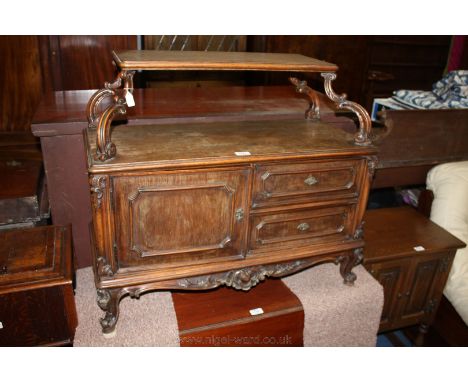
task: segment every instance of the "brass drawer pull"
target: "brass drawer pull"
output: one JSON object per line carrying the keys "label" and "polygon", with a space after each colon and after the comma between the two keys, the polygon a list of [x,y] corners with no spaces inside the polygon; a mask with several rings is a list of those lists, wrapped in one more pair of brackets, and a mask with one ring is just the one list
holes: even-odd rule
{"label": "brass drawer pull", "polygon": [[320,182],[313,176],[310,176],[304,180],[304,183],[310,186],[312,186]]}
{"label": "brass drawer pull", "polygon": [[300,231],[306,231],[310,229],[310,227],[308,223],[302,223],[298,225],[297,228]]}

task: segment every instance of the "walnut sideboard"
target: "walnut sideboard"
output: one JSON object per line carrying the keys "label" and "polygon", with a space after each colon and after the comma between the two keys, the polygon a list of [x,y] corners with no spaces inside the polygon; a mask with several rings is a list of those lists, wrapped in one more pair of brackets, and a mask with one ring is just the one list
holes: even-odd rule
{"label": "walnut sideboard", "polygon": [[[128,51],[114,54],[114,60],[120,70],[118,78],[91,97],[88,106],[89,129],[85,132],[90,186],[92,195],[94,268],[99,306],[106,312],[101,324],[104,333],[112,333],[118,320],[120,299],[126,295],[137,297],[143,292],[160,289],[208,289],[224,285],[247,291],[267,277],[280,277],[325,261],[336,261],[346,284],[352,285],[356,277],[351,269],[363,259],[362,221],[372,176],[376,163],[376,150],[369,141],[370,119],[362,107],[333,92],[331,82],[335,77],[336,65],[298,55],[241,53]],[[320,119],[319,103],[314,92],[302,81],[290,78],[297,90],[309,97],[310,103],[305,119],[194,122],[174,124],[111,125],[112,119],[132,106],[132,77],[135,70],[275,70],[322,73],[325,80],[325,92],[338,106],[356,112],[359,122],[358,132],[353,135],[337,129]],[[106,97],[115,100],[99,114],[99,104]]]}

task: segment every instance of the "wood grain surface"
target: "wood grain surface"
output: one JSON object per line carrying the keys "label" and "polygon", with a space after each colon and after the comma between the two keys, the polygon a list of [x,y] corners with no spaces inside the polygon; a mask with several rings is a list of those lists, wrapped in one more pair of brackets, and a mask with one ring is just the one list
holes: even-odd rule
{"label": "wood grain surface", "polygon": [[113,51],[113,56],[114,60],[120,69],[131,70],[252,70],[281,71],[328,72],[332,72],[338,69],[336,65],[323,61],[297,54],[265,53],[237,52],[223,52],[205,51],[201,52],[193,51],[166,51],[144,50]]}
{"label": "wood grain surface", "polygon": [[[332,155],[371,154],[377,150],[373,147],[366,148],[354,145],[352,138],[348,138],[342,130],[321,122],[302,120],[248,121],[217,123],[194,123],[167,125],[148,125],[127,127],[123,125],[114,127],[113,140],[117,147],[117,156],[104,164],[91,158],[96,149],[95,136],[89,131],[87,135],[90,156],[89,163],[91,173],[150,167],[154,168],[158,167],[180,165],[221,164],[227,161],[231,163],[242,163],[288,157],[294,159],[326,158]],[[242,156],[236,155],[235,152],[247,152],[251,155]]]}

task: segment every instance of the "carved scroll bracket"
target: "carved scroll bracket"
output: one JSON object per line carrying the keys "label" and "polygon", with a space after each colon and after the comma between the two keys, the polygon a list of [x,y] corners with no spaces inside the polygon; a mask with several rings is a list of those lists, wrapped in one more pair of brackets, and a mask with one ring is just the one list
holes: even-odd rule
{"label": "carved scroll bracket", "polygon": [[309,99],[309,108],[305,112],[305,119],[320,119],[320,106],[319,99],[316,92],[308,86],[306,81],[301,81],[294,77],[290,77],[289,80],[296,88],[296,92],[307,95]]}
{"label": "carved scroll bracket", "polygon": [[346,109],[352,111],[357,115],[359,122],[359,128],[354,137],[354,141],[356,145],[370,145],[371,141],[369,137],[371,132],[371,120],[366,110],[360,105],[346,99],[346,94],[338,95],[332,90],[332,81],[336,79],[336,73],[327,72],[320,75],[324,78],[324,87],[326,95],[334,102],[335,102],[340,109]]}
{"label": "carved scroll bracket", "polygon": [[[116,153],[116,147],[111,141],[110,126],[114,117],[119,114],[123,115],[126,114],[126,106],[130,107],[134,106],[133,93],[133,77],[136,71],[121,71],[113,82],[106,82],[103,89],[98,90],[90,99],[87,106],[88,127],[92,128],[97,127],[96,136],[97,135],[95,160],[104,161],[113,158]],[[112,104],[106,108],[99,118],[98,109],[103,100],[112,96]],[[123,86],[123,89],[118,89]]]}

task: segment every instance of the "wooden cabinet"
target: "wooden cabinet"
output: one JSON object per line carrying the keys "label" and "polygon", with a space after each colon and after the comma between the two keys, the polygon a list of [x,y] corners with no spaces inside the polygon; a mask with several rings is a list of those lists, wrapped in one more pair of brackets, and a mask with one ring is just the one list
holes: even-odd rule
{"label": "wooden cabinet", "polygon": [[456,250],[464,246],[462,242],[422,215],[408,207],[367,211],[364,218],[366,226],[365,235],[364,264],[369,271],[384,286],[384,305],[380,327],[380,332],[413,325],[419,324],[421,334],[418,340],[418,344],[422,343],[423,337],[432,321],[437,310]]}
{"label": "wooden cabinet", "polygon": [[[97,92],[88,103],[89,128],[85,135],[88,157],[88,171],[92,195],[96,285],[99,306],[107,313],[101,323],[105,333],[113,332],[118,318],[120,298],[126,295],[136,297],[145,291],[161,289],[209,289],[224,285],[243,290],[249,290],[267,277],[280,277],[325,261],[335,261],[346,284],[353,284],[356,277],[351,269],[362,260],[361,224],[377,153],[368,137],[370,122],[368,115],[360,106],[335,95],[330,87],[335,65],[300,56],[207,52],[157,52],[139,51],[113,55],[121,73],[115,84]],[[309,119],[294,119],[193,122],[174,124],[151,123],[110,126],[115,115],[126,113],[125,105],[132,96],[132,70],[142,69],[261,70],[324,71],[325,88],[329,97],[357,113],[362,123],[354,136],[336,128],[315,116]],[[114,101],[99,116],[96,110],[105,95],[114,95]]]}
{"label": "wooden cabinet", "polygon": [[68,345],[72,344],[77,324],[77,317],[74,299],[72,283],[73,271],[72,267],[71,232],[67,227],[43,226],[26,229],[19,229],[0,232],[0,346],[35,346]]}

